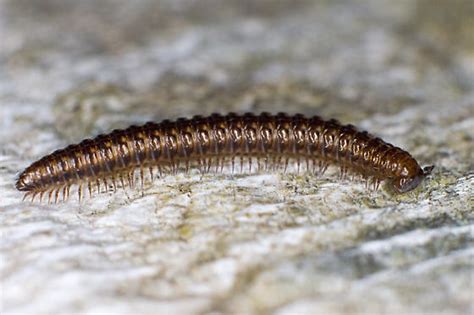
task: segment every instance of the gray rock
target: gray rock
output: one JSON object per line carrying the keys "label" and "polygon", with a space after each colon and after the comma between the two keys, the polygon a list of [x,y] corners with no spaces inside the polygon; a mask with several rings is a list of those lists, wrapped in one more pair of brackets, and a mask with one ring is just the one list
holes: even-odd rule
{"label": "gray rock", "polygon": [[[196,314],[214,312],[251,314],[418,313],[473,314],[474,302],[474,7],[471,1],[268,1],[187,1],[5,0],[0,3],[0,200],[2,313],[59,313]],[[140,189],[100,194],[81,204],[74,199],[55,205],[24,202],[13,184],[18,173],[34,160],[58,148],[107,131],[151,120],[212,113],[218,111],[282,111],[317,114],[359,126],[411,152],[422,165],[436,164],[434,174],[413,192],[396,196],[385,190],[368,191],[362,183],[337,180],[336,176],[316,177],[306,174],[280,173],[200,175],[196,172],[160,178]]]}

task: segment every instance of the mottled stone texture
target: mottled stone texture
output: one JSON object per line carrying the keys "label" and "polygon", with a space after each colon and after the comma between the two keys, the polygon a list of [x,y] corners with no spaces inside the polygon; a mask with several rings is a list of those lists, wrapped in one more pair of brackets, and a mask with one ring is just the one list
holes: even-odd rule
{"label": "mottled stone texture", "polygon": [[[412,313],[473,314],[474,293],[474,5],[472,0],[370,1],[256,1],[46,0],[0,0],[0,139],[1,313],[48,314],[58,313],[197,314],[216,312],[245,314]],[[146,187],[143,195],[138,189],[103,194],[80,205],[75,199],[60,205],[22,203],[22,195],[13,188],[17,173],[35,159],[58,148],[111,129],[145,121],[227,111],[282,111],[321,115],[354,123],[411,152],[423,165],[436,164],[433,176],[415,191],[397,197],[384,190],[368,192],[361,183],[337,180],[335,176],[317,178],[306,174],[208,175],[190,174],[165,177]]]}

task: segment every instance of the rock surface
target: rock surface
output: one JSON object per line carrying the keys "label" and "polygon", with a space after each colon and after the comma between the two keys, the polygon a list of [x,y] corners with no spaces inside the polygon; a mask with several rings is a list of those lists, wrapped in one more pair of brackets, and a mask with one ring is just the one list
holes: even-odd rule
{"label": "rock surface", "polygon": [[[247,1],[187,1],[5,0],[0,2],[0,137],[1,313],[42,314],[60,313],[195,314],[218,312],[246,314],[409,313],[473,314],[474,295],[474,7],[471,1]],[[22,203],[22,196],[14,187],[15,176],[32,161],[58,148],[112,129],[146,121],[228,111],[281,111],[317,114],[355,124],[411,152],[422,165],[436,164],[434,175],[415,191],[396,197],[385,190],[367,191],[362,184],[328,177],[275,173],[231,176],[226,174],[200,176],[197,172],[161,178],[144,189],[101,194],[80,204],[74,198],[59,205]]]}

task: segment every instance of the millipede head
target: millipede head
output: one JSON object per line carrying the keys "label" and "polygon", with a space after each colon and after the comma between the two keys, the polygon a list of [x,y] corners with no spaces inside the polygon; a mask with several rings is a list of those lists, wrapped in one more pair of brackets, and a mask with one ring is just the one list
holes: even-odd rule
{"label": "millipede head", "polygon": [[393,186],[397,192],[402,193],[404,193],[414,189],[419,185],[426,176],[430,175],[433,169],[434,169],[434,165],[430,165],[432,166],[427,166],[422,169],[418,169],[420,170],[413,176],[408,176],[396,178],[392,181]]}

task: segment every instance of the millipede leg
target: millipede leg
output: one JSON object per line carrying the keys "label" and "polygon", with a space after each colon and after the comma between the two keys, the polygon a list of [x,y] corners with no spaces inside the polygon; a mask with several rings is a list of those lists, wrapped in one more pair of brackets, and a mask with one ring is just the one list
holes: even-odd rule
{"label": "millipede leg", "polygon": [[276,171],[277,169],[277,158],[275,155],[272,159],[270,167],[272,171]]}
{"label": "millipede leg", "polygon": [[223,170],[226,162],[225,157],[226,156],[224,156],[221,161],[220,168],[220,173],[223,173]]}
{"label": "millipede leg", "polygon": [[277,157],[275,156],[272,158],[271,158],[269,166],[269,170],[273,172],[277,170]]}
{"label": "millipede leg", "polygon": [[79,184],[78,187],[78,199],[80,203],[82,201],[83,193],[82,188],[82,184]]}
{"label": "millipede leg", "polygon": [[111,176],[111,177],[113,189],[114,193],[115,191],[116,193],[117,189],[116,179],[114,175]]}
{"label": "millipede leg", "polygon": [[98,179],[96,179],[96,183],[97,191],[98,195],[100,192],[100,180]]}
{"label": "millipede leg", "polygon": [[198,169],[201,174],[202,174],[203,170],[201,169],[203,168],[201,159],[199,158],[197,158]]}
{"label": "millipede leg", "polygon": [[123,189],[125,189],[126,188],[124,180],[123,173],[121,173],[120,175],[119,173],[119,178],[122,188]]}
{"label": "millipede leg", "polygon": [[108,192],[109,190],[109,185],[105,176],[104,178],[103,176],[102,180],[105,187],[105,191]]}
{"label": "millipede leg", "polygon": [[51,200],[54,189],[50,189],[52,190],[49,190],[48,197],[48,204],[51,204]]}
{"label": "millipede leg", "polygon": [[370,179],[364,176],[363,179],[364,177],[365,187],[367,189],[369,189],[370,181]]}
{"label": "millipede leg", "polygon": [[168,165],[169,168],[168,173],[173,175],[176,174],[176,165],[174,161],[175,160],[171,160]]}
{"label": "millipede leg", "polygon": [[357,172],[353,172],[351,175],[351,181],[355,181],[356,180],[358,176]]}
{"label": "millipede leg", "polygon": [[44,196],[45,191],[40,191],[39,194],[40,203],[42,203],[43,199],[43,194]]}
{"label": "millipede leg", "polygon": [[62,195],[63,197],[62,199],[64,203],[68,198],[69,194],[69,185],[67,185],[63,187]]}
{"label": "millipede leg", "polygon": [[55,191],[55,195],[54,193],[55,197],[54,200],[55,204],[57,204],[59,199],[60,187],[58,187]]}
{"label": "millipede leg", "polygon": [[340,178],[341,180],[345,179],[347,175],[348,169],[346,166],[341,166],[340,169]]}
{"label": "millipede leg", "polygon": [[159,177],[162,178],[163,177],[163,173],[161,165],[158,165],[158,167]]}
{"label": "millipede leg", "polygon": [[92,198],[92,185],[91,181],[88,181],[87,185],[89,193],[89,197]]}
{"label": "millipede leg", "polygon": [[289,158],[287,157],[285,158],[284,169],[284,173],[286,173],[288,168],[289,160]]}
{"label": "millipede leg", "polygon": [[133,172],[129,172],[127,173],[127,177],[128,183],[130,188],[133,188],[134,187],[134,183],[133,178],[134,172],[132,171]]}
{"label": "millipede leg", "polygon": [[[39,193],[36,192],[32,193],[31,203],[32,202],[33,204],[36,195]],[[41,203],[41,200],[40,201]]]}
{"label": "millipede leg", "polygon": [[219,170],[220,162],[220,160],[218,156],[216,156],[215,160],[216,160],[214,173],[217,174]]}
{"label": "millipede leg", "polygon": [[32,192],[27,192],[23,195],[22,202],[26,200],[26,199],[31,193]]}
{"label": "millipede leg", "polygon": [[140,182],[142,193],[144,190],[144,173],[143,168],[140,168]]}
{"label": "millipede leg", "polygon": [[371,179],[370,177],[369,184],[369,190],[373,191],[375,188],[375,179],[373,176]]}
{"label": "millipede leg", "polygon": [[212,164],[212,157],[210,157],[207,161],[206,173],[210,173],[210,171]]}
{"label": "millipede leg", "polygon": [[326,171],[328,167],[328,163],[322,162],[321,160],[320,164],[320,168],[319,173],[320,175],[324,175],[324,174]]}
{"label": "millipede leg", "polygon": [[377,191],[379,189],[380,183],[380,179],[374,177],[372,181],[372,187],[373,191]]}

